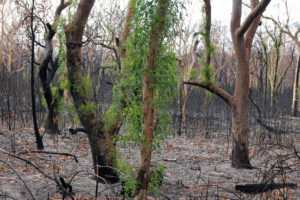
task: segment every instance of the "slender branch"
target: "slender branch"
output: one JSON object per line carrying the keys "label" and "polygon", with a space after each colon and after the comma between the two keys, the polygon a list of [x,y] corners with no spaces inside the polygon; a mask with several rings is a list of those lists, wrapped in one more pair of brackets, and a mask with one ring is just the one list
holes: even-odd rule
{"label": "slender branch", "polygon": [[290,26],[287,24],[286,23],[285,27],[282,27],[279,23],[279,22],[274,19],[274,18],[266,16],[261,16],[264,18],[268,20],[271,20],[281,31],[282,29],[282,32],[288,35],[291,39],[297,43],[298,42],[298,38],[296,37],[298,34],[299,31],[300,33],[300,27],[297,31],[295,35],[293,35],[288,27]]}
{"label": "slender branch", "polygon": [[72,0],[68,0],[67,2],[64,2],[64,0],[61,0],[60,4],[57,8],[55,12],[54,23],[57,21],[60,16],[62,11],[68,6],[72,3]]}

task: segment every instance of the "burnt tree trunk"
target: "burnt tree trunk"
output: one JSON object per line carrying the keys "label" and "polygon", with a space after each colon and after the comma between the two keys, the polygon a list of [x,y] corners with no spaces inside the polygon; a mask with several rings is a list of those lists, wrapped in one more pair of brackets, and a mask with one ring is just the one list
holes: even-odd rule
{"label": "burnt tree trunk", "polygon": [[34,68],[35,63],[34,65],[35,50],[34,46],[35,40],[35,35],[33,25],[34,16],[33,18],[34,12],[34,8],[35,2],[36,1],[32,0],[31,20],[31,26],[32,40],[31,65],[31,93],[32,109],[33,121],[35,137],[36,137],[37,149],[44,149],[42,138],[39,132],[39,130],[37,122],[36,112],[35,95],[35,91],[34,87],[35,83]]}
{"label": "burnt tree trunk", "polygon": [[96,110],[88,110],[84,113],[82,109],[87,106],[90,106],[91,103],[87,96],[87,89],[84,85],[81,67],[82,60],[81,55],[81,51],[83,32],[91,10],[94,4],[95,0],[80,0],[77,10],[72,20],[65,29],[67,52],[67,58],[68,78],[70,82],[70,90],[74,103],[76,109],[82,124],[87,133],[91,149],[95,173],[106,181],[99,179],[100,182],[116,183],[119,179],[117,174],[113,168],[114,166],[115,154],[114,156],[115,148],[111,136],[103,131],[103,122],[96,118]]}
{"label": "burnt tree trunk", "polygon": [[47,104],[48,111],[48,115],[46,125],[46,132],[53,134],[59,133],[58,122],[58,113],[57,109],[59,98],[61,98],[63,94],[63,90],[59,90],[59,97],[54,97],[52,93],[51,87],[51,83],[56,72],[59,66],[57,58],[55,62],[53,59],[53,47],[52,40],[56,33],[56,30],[53,29],[56,25],[60,16],[62,11],[69,5],[70,5],[71,1],[64,2],[64,0],[61,0],[60,4],[57,8],[55,13],[54,20],[53,24],[51,26],[48,22],[46,25],[49,30],[45,36],[45,42],[46,54],[41,63],[39,74],[40,79],[43,90],[43,94]]}

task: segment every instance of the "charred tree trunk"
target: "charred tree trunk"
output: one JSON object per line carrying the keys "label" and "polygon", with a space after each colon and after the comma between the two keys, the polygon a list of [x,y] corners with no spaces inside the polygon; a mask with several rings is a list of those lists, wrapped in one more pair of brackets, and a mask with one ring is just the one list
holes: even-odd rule
{"label": "charred tree trunk", "polygon": [[[87,133],[91,149],[95,173],[104,179],[109,183],[116,183],[119,179],[114,169],[114,154],[111,152],[115,152],[114,145],[111,136],[108,134],[103,132],[103,122],[96,118],[96,111],[87,109],[84,113],[82,109],[91,105],[91,103],[87,96],[87,88],[84,87],[81,66],[82,60],[81,55],[81,51],[83,32],[91,10],[94,4],[95,0],[80,0],[77,10],[72,20],[65,30],[66,35],[67,57],[68,78],[70,82],[70,90],[74,103],[76,109],[82,124]],[[104,182],[102,179],[98,180]]]}
{"label": "charred tree trunk", "polygon": [[39,132],[39,130],[37,122],[36,112],[35,95],[35,91],[34,87],[35,83],[34,77],[35,79],[34,72],[34,64],[35,50],[34,46],[35,40],[35,35],[33,25],[34,6],[35,4],[34,0],[32,0],[31,20],[31,24],[32,42],[32,52],[31,59],[31,91],[32,109],[33,121],[35,137],[36,137],[37,149],[44,149],[42,138]]}
{"label": "charred tree trunk", "polygon": [[[58,122],[58,113],[54,110],[57,105],[57,99],[53,96],[50,84],[52,82],[48,82],[48,65],[51,60],[52,62],[52,49],[51,51],[51,55],[47,55],[45,59],[42,61],[40,69],[39,74],[40,79],[43,90],[43,94],[47,104],[48,112],[47,120],[46,125],[46,132],[53,134],[55,134],[59,133]],[[61,97],[64,91],[59,91]],[[46,48],[49,48],[47,43],[49,42],[46,42]]]}
{"label": "charred tree trunk", "polygon": [[51,87],[51,83],[56,72],[59,66],[57,58],[55,62],[53,59],[53,47],[52,40],[56,33],[56,30],[53,29],[53,27],[57,23],[62,11],[69,5],[70,5],[71,1],[64,2],[64,0],[61,0],[60,4],[57,8],[55,13],[53,25],[51,25],[48,23],[46,24],[48,31],[45,37],[45,42],[46,54],[42,61],[39,72],[40,79],[43,90],[43,94],[47,104],[48,111],[48,115],[46,125],[46,132],[53,134],[59,133],[58,122],[58,117],[57,104],[59,100],[63,94],[63,90],[58,91],[58,97],[54,97],[52,93]]}

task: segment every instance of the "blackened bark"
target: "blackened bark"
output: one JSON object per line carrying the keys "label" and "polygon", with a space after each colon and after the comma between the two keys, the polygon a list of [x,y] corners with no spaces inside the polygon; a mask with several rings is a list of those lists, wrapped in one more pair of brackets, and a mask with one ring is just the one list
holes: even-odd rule
{"label": "blackened bark", "polygon": [[96,111],[90,110],[83,112],[82,108],[91,104],[91,103],[86,94],[86,89],[84,85],[81,67],[82,62],[81,53],[81,49],[83,33],[86,24],[91,10],[96,0],[80,0],[77,10],[72,20],[65,29],[67,52],[67,59],[68,77],[70,84],[70,90],[76,110],[79,116],[80,121],[87,133],[91,149],[95,173],[103,179],[96,179],[103,182],[113,183],[117,182],[119,179],[114,169],[115,163],[115,147],[113,143],[113,136],[103,131],[104,126],[102,121],[96,117]]}
{"label": "blackened bark", "polygon": [[[63,90],[59,89],[58,96],[54,97],[52,93],[51,87],[51,83],[55,74],[59,67],[58,58],[53,62],[53,47],[52,40],[56,33],[52,26],[48,22],[47,25],[48,31],[45,37],[45,42],[46,54],[42,61],[39,72],[39,76],[43,90],[43,94],[47,104],[48,111],[48,115],[46,125],[46,132],[53,134],[59,133],[58,122],[58,116],[59,118],[58,109],[58,102],[60,98],[61,98],[63,94]],[[62,11],[69,5],[70,5],[71,1],[65,2],[62,0],[56,10],[54,18],[53,27],[57,23]]]}
{"label": "blackened bark", "polygon": [[35,4],[34,0],[32,0],[31,20],[31,27],[32,39],[32,43],[31,68],[31,91],[32,109],[33,121],[35,137],[36,137],[37,149],[44,149],[42,138],[39,132],[37,121],[36,112],[35,100],[34,79],[34,63],[35,51],[34,47],[35,39],[35,35],[33,27],[34,4]]}

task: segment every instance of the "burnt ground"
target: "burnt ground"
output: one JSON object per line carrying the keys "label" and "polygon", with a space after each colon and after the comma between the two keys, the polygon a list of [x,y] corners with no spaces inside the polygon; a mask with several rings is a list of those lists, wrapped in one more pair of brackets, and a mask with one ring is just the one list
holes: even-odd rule
{"label": "burnt ground", "polygon": [[[149,199],[259,199],[300,199],[300,188],[283,188],[259,194],[246,194],[235,190],[235,185],[240,184],[270,182],[283,183],[295,183],[300,186],[300,157],[297,153],[300,149],[300,135],[294,134],[287,134],[279,136],[268,134],[259,127],[250,134],[250,152],[251,162],[255,169],[251,170],[232,168],[230,158],[231,146],[228,133],[222,129],[209,134],[205,134],[195,131],[195,127],[191,127],[192,133],[187,133],[181,136],[171,137],[154,153],[153,161],[163,164],[166,168],[166,174],[159,194],[149,193]],[[21,157],[29,160],[40,167],[45,173],[53,177],[54,171],[57,177],[61,176],[68,180],[75,174],[72,184],[75,197],[79,199],[95,199],[96,182],[92,178],[92,161],[87,138],[83,132],[73,136],[65,133],[54,138],[46,134],[43,139],[46,151],[69,153],[77,157],[79,163],[75,163],[74,157],[36,153],[19,154],[20,152],[36,150],[33,129],[22,129],[10,131],[0,127],[0,148],[11,153],[13,149],[12,143],[15,137],[15,151]],[[36,199],[62,199],[59,189],[54,182],[44,176],[31,166],[0,151],[0,199],[32,199],[28,191],[20,179],[7,164],[8,163],[22,178]],[[120,183],[112,186],[99,184],[98,193],[99,199],[115,198],[122,199],[120,195]],[[125,159],[136,167],[138,163],[139,148],[117,146]]]}

